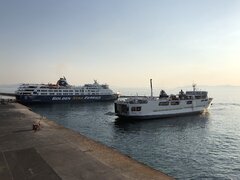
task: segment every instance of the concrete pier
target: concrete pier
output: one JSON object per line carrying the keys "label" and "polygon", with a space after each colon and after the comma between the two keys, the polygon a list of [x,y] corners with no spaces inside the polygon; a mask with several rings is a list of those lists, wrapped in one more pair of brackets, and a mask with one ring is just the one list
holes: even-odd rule
{"label": "concrete pier", "polygon": [[[39,115],[31,111],[26,107],[17,103],[0,104],[0,180],[33,179],[51,179],[56,180],[60,179],[73,180],[110,180],[127,179],[148,180],[157,180],[174,179],[159,171],[153,169],[127,156],[120,153],[116,150],[106,146],[69,129],[63,127],[51,121],[44,119]],[[32,128],[33,123],[38,123],[40,119],[41,126],[39,131],[33,131]]]}

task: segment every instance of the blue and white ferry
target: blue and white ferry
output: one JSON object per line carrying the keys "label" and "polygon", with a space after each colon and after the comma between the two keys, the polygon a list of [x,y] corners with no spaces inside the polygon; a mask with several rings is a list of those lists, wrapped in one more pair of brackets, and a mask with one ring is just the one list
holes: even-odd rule
{"label": "blue and white ferry", "polygon": [[16,92],[16,98],[17,102],[19,102],[23,104],[38,103],[51,103],[82,102],[108,101],[113,101],[117,99],[118,98],[118,94],[114,93],[109,87],[107,84],[100,84],[95,80],[93,84],[86,84],[82,86],[72,86],[68,84],[65,77],[63,77],[58,80],[56,84],[21,84]]}

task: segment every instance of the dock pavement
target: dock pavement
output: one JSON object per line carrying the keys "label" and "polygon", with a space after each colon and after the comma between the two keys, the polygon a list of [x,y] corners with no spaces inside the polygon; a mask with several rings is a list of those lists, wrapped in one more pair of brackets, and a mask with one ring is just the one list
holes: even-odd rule
{"label": "dock pavement", "polygon": [[[61,179],[68,180],[139,180],[169,180],[174,178],[167,175],[133,159],[126,155],[122,154],[115,149],[106,146],[98,142],[84,136],[74,131],[57,124],[52,121],[47,119],[43,119],[40,115],[33,112],[27,107],[17,103],[0,104],[0,180],[20,180],[24,179],[39,180],[57,180]],[[38,123],[40,120],[40,130],[34,131],[32,127],[34,123]]]}

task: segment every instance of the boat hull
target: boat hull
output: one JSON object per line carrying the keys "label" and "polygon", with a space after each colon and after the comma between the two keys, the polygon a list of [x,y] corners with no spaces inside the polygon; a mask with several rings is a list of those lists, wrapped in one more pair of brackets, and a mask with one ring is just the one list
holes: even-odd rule
{"label": "boat hull", "polygon": [[117,116],[121,119],[127,119],[140,120],[153,119],[157,119],[166,118],[173,117],[186,116],[193,115],[202,114],[202,113],[206,111],[204,110],[200,110],[198,111],[190,112],[178,113],[170,114],[166,114],[150,115],[144,115],[138,116],[130,115],[132,116],[127,115],[123,115],[117,114]]}
{"label": "boat hull", "polygon": [[80,95],[74,96],[76,95],[68,96],[64,96],[48,95],[44,96],[34,95],[16,95],[16,101],[23,104],[32,104],[49,103],[53,104],[58,103],[77,103],[92,102],[111,101],[115,101],[118,97],[118,95],[117,94],[113,94],[111,95]]}
{"label": "boat hull", "polygon": [[[196,114],[200,114],[207,111],[210,106],[213,99],[211,98],[207,98],[209,99],[199,99],[193,100],[192,99],[191,104],[187,104],[188,100],[183,100],[177,105],[159,106],[159,103],[164,101],[154,101],[156,100],[151,101],[151,100],[144,104],[125,103],[119,102],[115,102],[114,109],[115,107],[115,115],[121,118],[130,119],[154,119],[172,117],[189,115]],[[138,109],[139,107],[139,111],[135,111]]]}

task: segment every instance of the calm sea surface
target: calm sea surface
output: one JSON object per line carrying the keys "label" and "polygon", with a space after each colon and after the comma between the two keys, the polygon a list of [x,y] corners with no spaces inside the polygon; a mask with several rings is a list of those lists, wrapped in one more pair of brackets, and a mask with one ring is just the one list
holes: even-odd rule
{"label": "calm sea surface", "polygon": [[123,153],[154,168],[162,171],[178,179],[240,179],[240,88],[229,87],[225,88],[208,88],[210,96],[214,98],[213,104],[208,113],[201,115],[141,121],[122,121],[113,116],[105,114],[114,111],[113,103],[64,104],[50,105],[36,105],[31,107],[34,111],[62,125],[103,143],[110,147],[116,148]]}

